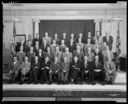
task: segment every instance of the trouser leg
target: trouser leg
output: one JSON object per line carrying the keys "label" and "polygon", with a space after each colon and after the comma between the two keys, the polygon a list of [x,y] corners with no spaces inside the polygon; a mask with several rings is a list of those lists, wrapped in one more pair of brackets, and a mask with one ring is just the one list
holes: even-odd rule
{"label": "trouser leg", "polygon": [[36,70],[35,69],[33,73],[34,77],[34,82],[37,83],[38,81],[38,71]]}
{"label": "trouser leg", "polygon": [[48,71],[49,70],[45,69],[43,71],[44,80],[47,81],[48,81]]}
{"label": "trouser leg", "polygon": [[112,81],[111,79],[112,83],[113,84],[114,84],[116,77],[116,73],[114,71],[112,75]]}
{"label": "trouser leg", "polygon": [[52,81],[53,72],[52,72],[50,73],[49,74],[49,80]]}
{"label": "trouser leg", "polygon": [[67,71],[65,74],[65,81],[69,80],[68,79],[69,72]]}
{"label": "trouser leg", "polygon": [[106,77],[107,81],[110,81],[110,76],[108,72],[104,73],[106,74]]}

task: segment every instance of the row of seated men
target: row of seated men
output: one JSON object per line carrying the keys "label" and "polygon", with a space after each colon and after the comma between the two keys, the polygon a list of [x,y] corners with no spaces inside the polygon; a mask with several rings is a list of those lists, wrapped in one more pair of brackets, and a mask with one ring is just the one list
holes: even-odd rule
{"label": "row of seated men", "polygon": [[76,47],[71,53],[70,48],[71,47],[66,46],[62,48],[61,46],[57,45],[55,40],[52,41],[55,41],[53,50],[52,51],[52,47],[47,46],[45,52],[42,48],[36,47],[40,44],[37,40],[35,43],[35,47],[31,46],[29,51],[26,53],[24,50],[23,46],[20,47],[20,51],[16,53],[14,58],[14,62],[11,63],[11,69],[10,73],[13,77],[11,78],[15,81],[19,75],[20,73],[20,82],[23,83],[27,75],[30,84],[32,82],[36,83],[40,82],[41,83],[51,83],[54,79],[54,78],[58,80],[60,84],[60,82],[65,82],[63,83],[71,82],[78,83],[78,79],[81,79],[86,82],[89,83],[95,84],[95,79],[98,74],[100,81],[104,84],[106,79],[108,84],[114,84],[115,78],[116,78],[115,65],[113,61],[113,54],[110,49],[108,45],[107,46],[105,41],[103,45],[102,44],[102,49],[98,43],[94,44],[95,45],[90,44],[90,39],[88,39],[88,43],[84,45],[89,47],[85,48],[81,48],[81,46],[80,45],[76,43]]}

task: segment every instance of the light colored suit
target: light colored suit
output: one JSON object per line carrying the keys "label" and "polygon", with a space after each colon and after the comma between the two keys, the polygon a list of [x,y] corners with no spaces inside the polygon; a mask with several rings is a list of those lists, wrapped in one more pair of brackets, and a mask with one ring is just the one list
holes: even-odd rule
{"label": "light colored suit", "polygon": [[30,70],[31,64],[30,62],[25,63],[27,62],[22,62],[21,67],[21,71],[22,75],[26,75]]}

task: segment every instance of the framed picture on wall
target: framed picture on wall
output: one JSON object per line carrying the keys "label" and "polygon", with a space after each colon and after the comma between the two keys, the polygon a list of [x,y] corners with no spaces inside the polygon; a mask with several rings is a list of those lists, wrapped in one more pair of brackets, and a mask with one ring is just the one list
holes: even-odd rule
{"label": "framed picture on wall", "polygon": [[24,34],[17,34],[15,37],[15,41],[17,42],[21,42],[23,39],[25,43],[26,41],[26,35]]}

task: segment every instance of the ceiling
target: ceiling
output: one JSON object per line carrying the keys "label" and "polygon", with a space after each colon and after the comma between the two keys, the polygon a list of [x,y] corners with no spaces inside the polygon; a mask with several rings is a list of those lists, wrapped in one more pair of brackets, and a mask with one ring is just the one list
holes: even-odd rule
{"label": "ceiling", "polygon": [[118,2],[114,4],[110,3],[99,3],[101,4],[95,3],[89,3],[91,4],[87,3],[81,3],[75,4],[67,3],[69,4],[59,3],[55,4],[54,2],[54,4],[46,3],[45,4],[41,3],[22,3],[18,4],[10,3],[3,3],[3,10],[15,9],[18,10],[16,9],[21,10],[92,10],[96,9],[99,10],[103,9],[101,10],[106,9],[104,10],[111,9],[126,9],[126,4],[127,6],[126,2]]}

